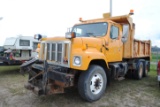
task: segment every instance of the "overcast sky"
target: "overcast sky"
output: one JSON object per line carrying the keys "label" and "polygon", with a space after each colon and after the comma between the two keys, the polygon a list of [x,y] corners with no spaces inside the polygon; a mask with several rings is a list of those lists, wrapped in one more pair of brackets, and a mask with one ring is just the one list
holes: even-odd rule
{"label": "overcast sky", "polygon": [[[32,36],[37,33],[39,33],[49,36],[47,37],[54,36],[64,36],[65,32],[66,32],[68,27],[70,27],[76,23],[78,22],[80,16],[84,19],[88,19],[101,18],[103,13],[109,12],[109,0],[0,0],[0,17],[4,17],[3,18],[0,22],[0,46],[4,44],[4,40],[8,37],[16,37],[17,35]],[[138,39],[144,40],[151,39],[152,41],[152,46],[159,45],[160,48],[160,26],[159,28],[160,21],[159,23],[160,13],[159,15],[160,10],[159,3],[160,5],[160,0],[113,0],[113,16],[123,15],[129,13],[130,9],[134,9],[134,15],[132,16],[134,21],[136,25],[136,34],[135,38]]]}

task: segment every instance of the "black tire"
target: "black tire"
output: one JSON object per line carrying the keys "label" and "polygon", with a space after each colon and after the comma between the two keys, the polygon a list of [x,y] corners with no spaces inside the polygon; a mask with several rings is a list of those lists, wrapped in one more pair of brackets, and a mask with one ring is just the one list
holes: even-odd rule
{"label": "black tire", "polygon": [[78,90],[81,97],[85,100],[91,102],[95,101],[101,98],[102,96],[105,92],[106,87],[107,83],[107,77],[105,72],[103,68],[97,65],[91,65],[88,70],[82,73],[79,78],[78,85]]}
{"label": "black tire", "polygon": [[149,68],[150,70],[150,65],[148,61],[145,61],[144,64],[143,77],[147,77],[148,76]]}
{"label": "black tire", "polygon": [[144,62],[140,61],[138,62],[137,63],[137,69],[136,69],[134,74],[134,78],[138,80],[142,79],[143,75],[144,67],[143,68],[143,63]]}
{"label": "black tire", "polygon": [[144,62],[139,61],[137,64],[137,68],[134,73],[134,78],[138,80],[142,79],[143,75],[143,70],[144,72],[143,68],[144,70],[143,63]]}

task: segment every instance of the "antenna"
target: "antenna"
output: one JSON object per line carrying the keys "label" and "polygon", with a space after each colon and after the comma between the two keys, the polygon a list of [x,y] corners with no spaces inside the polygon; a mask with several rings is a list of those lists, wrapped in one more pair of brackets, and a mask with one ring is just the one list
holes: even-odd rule
{"label": "antenna", "polygon": [[110,17],[112,17],[112,0],[110,0]]}

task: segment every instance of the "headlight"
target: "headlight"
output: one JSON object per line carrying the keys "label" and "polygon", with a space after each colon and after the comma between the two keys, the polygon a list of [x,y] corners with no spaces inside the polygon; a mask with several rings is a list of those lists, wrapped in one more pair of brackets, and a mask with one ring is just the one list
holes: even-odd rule
{"label": "headlight", "polygon": [[74,56],[74,58],[73,65],[78,66],[82,65],[81,64],[81,57],[79,56]]}

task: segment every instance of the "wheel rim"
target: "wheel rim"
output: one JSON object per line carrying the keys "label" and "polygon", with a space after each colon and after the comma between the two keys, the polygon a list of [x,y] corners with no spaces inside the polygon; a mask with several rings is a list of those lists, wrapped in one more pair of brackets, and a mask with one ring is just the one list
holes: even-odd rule
{"label": "wheel rim", "polygon": [[140,65],[139,76],[142,77],[143,71],[143,67],[144,66]]}
{"label": "wheel rim", "polygon": [[91,79],[90,85],[90,89],[93,94],[97,94],[100,93],[103,87],[103,81],[104,83],[102,75],[98,73],[97,73],[93,75]]}

